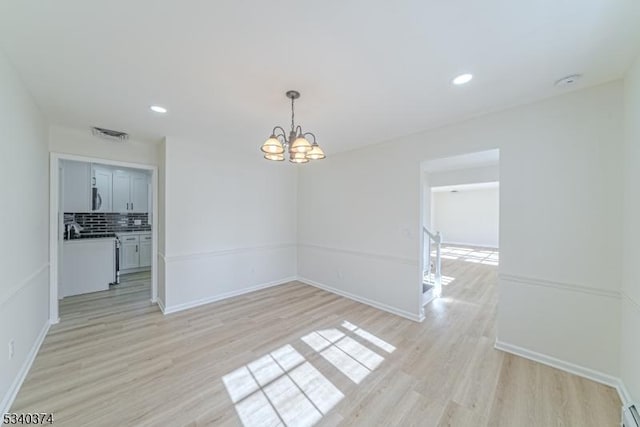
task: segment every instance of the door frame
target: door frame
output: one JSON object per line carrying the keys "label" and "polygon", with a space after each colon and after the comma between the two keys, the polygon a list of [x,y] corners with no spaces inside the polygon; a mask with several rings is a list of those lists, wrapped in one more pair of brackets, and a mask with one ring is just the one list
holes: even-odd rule
{"label": "door frame", "polygon": [[426,160],[420,161],[419,170],[419,198],[419,216],[418,241],[419,245],[418,268],[418,297],[417,295],[419,319],[421,323],[425,318],[425,305],[423,301],[424,263],[424,252],[425,242],[423,228],[425,225],[425,192],[429,187],[426,182],[425,176],[427,172],[426,164]]}
{"label": "door frame", "polygon": [[152,261],[151,270],[152,274],[150,299],[152,303],[158,304],[158,211],[158,166],[153,165],[118,161],[114,160],[77,155],[55,152],[50,152],[50,215],[49,257],[50,273],[49,277],[50,301],[49,319],[51,324],[59,323],[58,274],[61,257],[59,253],[58,240],[60,235],[59,224],[59,195],[62,190],[59,183],[59,169],[61,160],[70,160],[91,163],[98,163],[111,166],[131,168],[150,171],[152,175],[151,179],[152,203]]}
{"label": "door frame", "polygon": [[[420,320],[424,320],[425,308],[422,303],[422,287],[424,267],[424,256],[425,240],[422,226],[427,226],[425,219],[427,213],[425,203],[429,199],[429,220],[428,228],[434,231],[433,223],[434,213],[433,194],[431,190],[434,186],[429,181],[427,176],[431,173],[444,172],[448,171],[470,169],[487,166],[497,166],[500,173],[502,166],[501,149],[498,147],[481,150],[472,150],[460,153],[452,153],[431,158],[426,158],[420,161],[419,172],[419,232],[419,253],[418,257],[419,275],[419,289],[418,294]],[[495,156],[495,160],[487,161],[475,161],[459,163],[457,167],[452,168],[450,167],[433,169],[434,163],[449,161],[455,158],[461,158],[473,156],[490,153]],[[499,218],[502,218],[502,191],[500,186],[499,195]],[[501,264],[498,265],[498,273],[500,273]],[[501,235],[499,226],[499,235]],[[451,166],[450,161],[448,166]]]}

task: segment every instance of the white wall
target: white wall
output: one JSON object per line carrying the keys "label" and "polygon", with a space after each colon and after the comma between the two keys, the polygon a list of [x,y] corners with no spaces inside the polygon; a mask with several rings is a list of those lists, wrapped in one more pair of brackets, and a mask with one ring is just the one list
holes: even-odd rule
{"label": "white wall", "polygon": [[158,160],[160,143],[138,141],[132,138],[124,142],[116,142],[94,136],[89,128],[85,129],[79,129],[60,126],[56,125],[51,125],[49,131],[49,151],[112,160],[150,165],[158,165]]}
{"label": "white wall", "polygon": [[499,190],[497,186],[492,188],[468,189],[461,189],[456,192],[444,191],[437,191],[432,193],[432,230],[441,232],[445,243],[453,243],[467,245],[498,248],[499,229]]}
{"label": "white wall", "polygon": [[301,169],[299,179],[299,231],[298,274],[304,278],[413,316],[419,317],[420,198],[420,161],[500,148],[500,242],[501,252],[498,339],[503,342],[557,358],[610,375],[619,374],[619,335],[621,215],[622,83],[613,83],[579,91],[359,150],[333,155],[319,163]]}
{"label": "white wall", "polygon": [[[2,205],[0,212],[0,222],[3,226],[3,243],[0,247],[0,271],[2,275],[0,282],[0,414],[9,411],[8,405],[13,397],[20,378],[27,370],[29,355],[48,325],[49,272],[48,257],[48,176],[49,172],[46,124],[39,110],[14,71],[0,51],[0,198]],[[13,359],[8,360],[8,343],[11,339],[15,342],[15,353]]]}
{"label": "white wall", "polygon": [[428,182],[431,187],[458,185],[481,183],[498,182],[499,180],[499,165],[495,165],[460,169],[428,173]]}
{"label": "white wall", "polygon": [[164,148],[165,177],[165,310],[170,311],[248,291],[258,287],[290,280],[296,276],[296,167],[292,164],[265,161],[254,144],[233,145],[209,141],[193,141],[177,138],[167,138]]}
{"label": "white wall", "polygon": [[[471,184],[499,182],[499,150],[489,150],[489,151],[470,153],[464,155],[445,158],[422,162],[424,171],[423,192],[423,223],[430,229],[433,225],[432,220],[431,191],[431,187],[436,187]],[[494,159],[495,164],[486,164],[488,158]]]}
{"label": "white wall", "polygon": [[625,142],[624,157],[625,161],[624,200],[624,240],[623,244],[624,262],[622,294],[621,369],[621,377],[635,402],[640,402],[640,334],[640,262],[640,185],[640,56],[625,78]]}

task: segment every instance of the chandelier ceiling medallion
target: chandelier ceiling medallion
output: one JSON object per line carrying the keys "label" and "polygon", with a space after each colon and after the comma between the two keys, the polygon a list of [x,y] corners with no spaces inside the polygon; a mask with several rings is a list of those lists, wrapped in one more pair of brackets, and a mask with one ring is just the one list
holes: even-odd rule
{"label": "chandelier ceiling medallion", "polygon": [[[268,160],[277,161],[285,161],[285,152],[289,153],[289,161],[293,163],[307,163],[311,160],[319,160],[325,158],[325,154],[316,141],[315,135],[310,132],[303,132],[302,127],[295,125],[294,118],[294,101],[300,97],[300,93],[294,90],[286,91],[286,95],[291,101],[291,129],[288,135],[284,128],[280,126],[274,127],[271,135],[267,141],[265,141],[260,150],[265,153],[264,158]],[[309,135],[313,139],[311,144],[307,138]]]}

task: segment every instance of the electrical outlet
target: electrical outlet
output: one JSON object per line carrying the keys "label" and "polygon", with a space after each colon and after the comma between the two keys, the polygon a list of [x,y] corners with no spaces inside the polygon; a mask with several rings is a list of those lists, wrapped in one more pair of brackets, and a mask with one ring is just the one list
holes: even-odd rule
{"label": "electrical outlet", "polygon": [[10,340],[8,344],[9,350],[9,360],[11,360],[13,358],[15,350],[14,345],[14,340]]}
{"label": "electrical outlet", "polygon": [[142,223],[140,219],[136,219],[135,221],[134,219],[134,225],[141,225]]}

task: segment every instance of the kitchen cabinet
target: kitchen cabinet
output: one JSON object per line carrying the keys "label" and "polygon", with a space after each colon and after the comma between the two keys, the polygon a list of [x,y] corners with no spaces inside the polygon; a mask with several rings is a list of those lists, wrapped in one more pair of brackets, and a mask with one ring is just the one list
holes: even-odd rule
{"label": "kitchen cabinet", "polygon": [[140,256],[139,263],[140,267],[150,267],[152,263],[152,247],[151,236],[140,236],[140,245],[139,258]]}
{"label": "kitchen cabinet", "polygon": [[99,239],[83,239],[64,241],[63,246],[62,269],[60,288],[60,296],[65,297],[110,289],[109,284],[115,281],[115,238],[101,238]]}
{"label": "kitchen cabinet", "polygon": [[136,234],[124,233],[118,235],[120,242],[120,269],[122,273],[127,273],[127,270],[135,270],[144,269],[151,266],[152,262],[152,237],[150,233]]}
{"label": "kitchen cabinet", "polygon": [[115,170],[113,173],[113,211],[123,213],[144,213],[148,212],[148,175],[142,173],[125,170]]}
{"label": "kitchen cabinet", "polygon": [[120,269],[123,270],[138,268],[140,267],[139,250],[139,235],[128,235],[120,238],[121,243],[121,247],[120,254],[121,252],[120,263]]}
{"label": "kitchen cabinet", "polygon": [[147,174],[136,173],[131,176],[131,212],[146,213],[149,209],[148,205],[149,181]]}
{"label": "kitchen cabinet", "polygon": [[150,179],[147,173],[134,170],[116,168],[104,165],[65,160],[62,161],[63,187],[61,191],[63,211],[72,213],[81,212],[148,213],[151,205]]}
{"label": "kitchen cabinet", "polygon": [[118,170],[113,172],[113,206],[112,208],[114,212],[129,212],[129,207],[130,190],[131,182],[130,175],[127,171]]}
{"label": "kitchen cabinet", "polygon": [[63,186],[62,191],[63,211],[71,213],[80,212],[91,212],[91,194],[90,165],[89,163],[66,160],[62,163],[63,167]]}
{"label": "kitchen cabinet", "polygon": [[94,190],[97,194],[97,201],[92,201],[93,212],[112,212],[112,196],[113,174],[111,169],[98,165],[92,164],[91,167],[92,179],[92,183]]}

